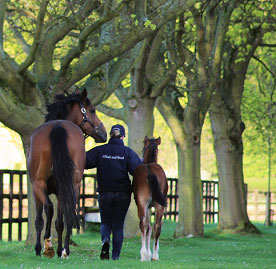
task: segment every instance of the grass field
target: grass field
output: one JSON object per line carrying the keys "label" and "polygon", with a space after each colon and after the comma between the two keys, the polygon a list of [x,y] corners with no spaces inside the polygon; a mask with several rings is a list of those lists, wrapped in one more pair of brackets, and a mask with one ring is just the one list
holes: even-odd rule
{"label": "grass field", "polygon": [[276,268],[276,227],[265,227],[259,224],[256,224],[263,234],[259,235],[244,235],[219,233],[216,229],[216,225],[205,225],[205,236],[202,238],[190,238],[174,239],[173,234],[176,223],[165,221],[160,242],[160,261],[156,262],[141,262],[139,254],[140,248],[140,236],[133,239],[125,239],[120,260],[118,261],[100,261],[99,256],[101,246],[99,232],[95,231],[86,232],[85,234],[73,236],[73,239],[79,246],[71,246],[71,254],[68,260],[64,260],[56,258],[50,259],[43,257],[36,257],[33,247],[26,247],[24,242],[0,242],[0,268],[61,268],[65,267],[70,268],[160,268],[235,268]]}

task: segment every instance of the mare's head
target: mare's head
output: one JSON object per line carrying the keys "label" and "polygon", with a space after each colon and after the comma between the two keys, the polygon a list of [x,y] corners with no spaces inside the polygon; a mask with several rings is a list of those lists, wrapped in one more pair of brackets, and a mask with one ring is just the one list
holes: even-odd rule
{"label": "mare's head", "polygon": [[78,90],[73,94],[67,96],[63,95],[56,95],[54,103],[47,105],[47,114],[44,121],[57,120],[61,119],[64,120],[69,120],[73,122],[80,127],[85,134],[94,138],[95,142],[105,142],[107,139],[107,134],[104,126],[97,116],[95,108],[91,103],[87,96],[87,92],[85,88],[82,92]]}
{"label": "mare's head", "polygon": [[144,142],[143,155],[144,159],[144,163],[157,163],[158,145],[162,144],[161,143],[161,138],[159,137],[155,139],[156,138],[149,138],[146,136],[145,135]]}

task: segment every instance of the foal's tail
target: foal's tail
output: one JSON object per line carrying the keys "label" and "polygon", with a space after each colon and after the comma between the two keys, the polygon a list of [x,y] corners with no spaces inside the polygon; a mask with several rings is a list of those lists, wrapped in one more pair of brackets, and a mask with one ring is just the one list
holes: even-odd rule
{"label": "foal's tail", "polygon": [[74,188],[73,179],[74,164],[69,154],[67,143],[68,134],[66,130],[60,125],[55,125],[50,133],[51,151],[53,167],[53,177],[59,196],[61,200],[61,204],[64,214],[67,227],[73,227],[80,228],[80,224],[76,207],[77,200],[76,195]]}
{"label": "foal's tail", "polygon": [[153,200],[160,204],[160,205],[165,206],[166,206],[167,202],[166,201],[166,195],[165,195],[161,192],[160,185],[158,181],[157,176],[154,174],[149,170],[147,176],[149,184],[151,189],[152,195]]}

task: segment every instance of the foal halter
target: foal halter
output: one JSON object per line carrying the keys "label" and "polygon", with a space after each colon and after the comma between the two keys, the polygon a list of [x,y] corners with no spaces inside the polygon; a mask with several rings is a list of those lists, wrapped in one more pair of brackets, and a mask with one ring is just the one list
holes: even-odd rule
{"label": "foal halter", "polygon": [[[87,116],[87,112],[83,104],[82,103],[78,103],[80,104],[81,111],[83,118],[82,122],[80,124],[81,129],[87,121],[94,129],[94,132],[97,133],[98,133],[99,129],[100,128],[104,125],[103,124],[102,122],[99,126],[96,126],[91,122]],[[86,134],[85,133],[85,138],[86,138],[90,135]]]}

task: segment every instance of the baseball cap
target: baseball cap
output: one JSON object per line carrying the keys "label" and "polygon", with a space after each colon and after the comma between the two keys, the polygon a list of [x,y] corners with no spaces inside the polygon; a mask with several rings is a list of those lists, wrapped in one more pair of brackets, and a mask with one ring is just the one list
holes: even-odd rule
{"label": "baseball cap", "polygon": [[111,129],[110,134],[113,133],[117,136],[124,136],[125,138],[125,129],[122,125],[118,124],[114,125],[113,125]]}

